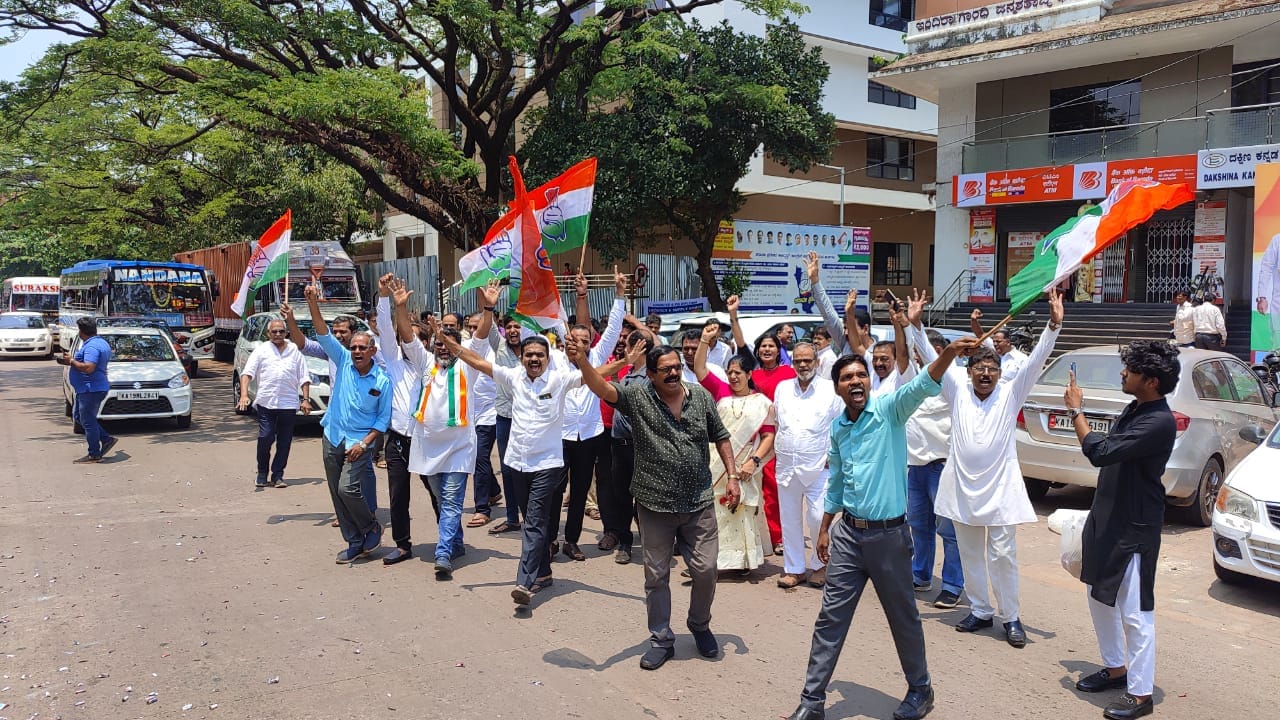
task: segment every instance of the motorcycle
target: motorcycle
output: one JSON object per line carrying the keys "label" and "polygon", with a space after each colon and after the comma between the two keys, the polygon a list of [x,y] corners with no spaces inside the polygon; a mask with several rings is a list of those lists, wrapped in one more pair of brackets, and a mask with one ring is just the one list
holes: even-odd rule
{"label": "motorcycle", "polygon": [[1275,350],[1266,355],[1260,363],[1252,365],[1252,369],[1266,390],[1269,401],[1274,402],[1274,398],[1280,391],[1280,350]]}

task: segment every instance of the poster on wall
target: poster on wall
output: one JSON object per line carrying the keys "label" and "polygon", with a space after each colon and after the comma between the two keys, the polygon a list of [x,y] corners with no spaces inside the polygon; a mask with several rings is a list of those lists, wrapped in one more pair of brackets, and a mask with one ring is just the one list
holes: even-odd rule
{"label": "poster on wall", "polygon": [[1254,363],[1260,362],[1265,355],[1280,347],[1280,164],[1257,165],[1255,176],[1255,199],[1253,253],[1253,309],[1251,326],[1251,355]]}
{"label": "poster on wall", "polygon": [[745,312],[817,313],[818,309],[808,281],[805,259],[810,251],[818,252],[824,288],[837,308],[842,308],[847,292],[857,289],[857,305],[865,309],[869,308],[870,264],[870,229],[866,228],[735,220],[722,223],[712,255],[712,270],[719,283],[730,269],[741,268],[750,274],[751,283],[741,299],[740,309]]}
{"label": "poster on wall", "polygon": [[1226,235],[1226,201],[1209,201],[1196,203],[1194,226],[1194,240],[1192,254],[1192,265],[1193,277],[1191,288],[1193,296],[1197,293],[1212,293],[1215,297],[1215,303],[1220,305],[1224,303],[1225,289]]}
{"label": "poster on wall", "polygon": [[1043,237],[1043,233],[1037,232],[1009,232],[1008,237],[1008,251],[1006,257],[1006,277],[1011,277],[1024,268],[1033,260],[1035,249]]}
{"label": "poster on wall", "polygon": [[970,211],[970,230],[968,247],[970,276],[971,280],[969,302],[980,303],[994,302],[995,294],[995,272],[996,244],[995,211],[991,209],[975,209]]}

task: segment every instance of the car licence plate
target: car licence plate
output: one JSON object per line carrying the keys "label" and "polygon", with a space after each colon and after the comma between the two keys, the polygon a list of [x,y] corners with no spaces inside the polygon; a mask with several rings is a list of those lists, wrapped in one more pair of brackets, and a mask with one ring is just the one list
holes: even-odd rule
{"label": "car licence plate", "polygon": [[[1072,420],[1068,415],[1051,413],[1048,417],[1048,426],[1049,430],[1070,431],[1074,432],[1074,424]],[[1087,422],[1091,432],[1109,433],[1111,425],[1111,421],[1107,419],[1090,418],[1086,416]]]}
{"label": "car licence plate", "polygon": [[159,392],[153,391],[124,391],[117,394],[118,399],[123,400],[154,400],[159,398]]}

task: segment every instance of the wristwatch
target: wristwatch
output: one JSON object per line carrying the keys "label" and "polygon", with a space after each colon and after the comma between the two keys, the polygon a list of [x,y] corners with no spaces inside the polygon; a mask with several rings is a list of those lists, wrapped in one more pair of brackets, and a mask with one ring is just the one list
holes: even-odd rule
{"label": "wristwatch", "polygon": [[1082,414],[1083,410],[1082,408],[1068,408],[1068,417],[1074,420],[1078,415]]}
{"label": "wristwatch", "polygon": [[355,446],[359,447],[363,453],[364,452],[367,451],[368,447],[366,443],[362,440],[356,443]]}
{"label": "wristwatch", "polygon": [[495,312],[496,310],[496,306],[487,306],[482,309],[487,312]]}

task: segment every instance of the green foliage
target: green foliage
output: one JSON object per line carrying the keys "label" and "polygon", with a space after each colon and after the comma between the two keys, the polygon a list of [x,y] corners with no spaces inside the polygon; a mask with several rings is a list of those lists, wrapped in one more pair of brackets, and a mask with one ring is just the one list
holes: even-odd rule
{"label": "green foliage", "polygon": [[725,265],[724,271],[719,283],[719,289],[725,298],[735,295],[742,296],[751,285],[752,272],[744,264],[736,260],[730,260]]}
{"label": "green foliage", "polygon": [[553,88],[547,107],[530,116],[534,129],[522,150],[532,182],[542,181],[569,163],[594,154],[600,161],[590,243],[607,257],[622,257],[633,247],[674,235],[688,238],[697,250],[699,273],[714,309],[724,309],[710,266],[711,252],[720,221],[733,215],[746,200],[735,187],[746,174],[751,157],[762,145],[773,159],[796,171],[827,159],[834,139],[834,118],[821,108],[822,88],[830,72],[818,48],[807,48],[797,27],[790,21],[771,26],[764,38],[735,32],[725,24],[706,29],[696,24],[654,23],[627,37],[595,60],[601,68],[587,83],[566,77]]}

